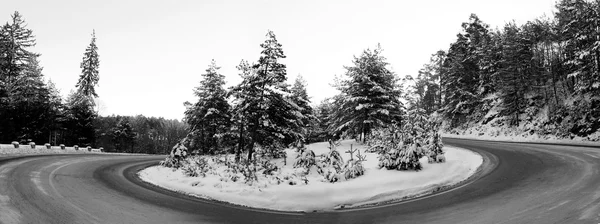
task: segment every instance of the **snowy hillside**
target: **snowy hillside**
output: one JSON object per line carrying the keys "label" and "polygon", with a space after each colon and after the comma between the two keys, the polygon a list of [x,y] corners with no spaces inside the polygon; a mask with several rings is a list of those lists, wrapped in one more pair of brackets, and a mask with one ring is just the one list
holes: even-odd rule
{"label": "snowy hillside", "polygon": [[585,95],[572,97],[568,99],[560,106],[551,106],[543,104],[538,105],[531,100],[524,112],[519,114],[520,121],[518,125],[510,124],[510,117],[502,114],[503,106],[502,100],[495,96],[488,96],[482,102],[483,106],[476,109],[469,118],[470,120],[455,128],[449,128],[447,120],[445,123],[445,137],[455,137],[488,140],[518,141],[529,142],[564,142],[568,143],[595,142],[600,142],[600,96]]}

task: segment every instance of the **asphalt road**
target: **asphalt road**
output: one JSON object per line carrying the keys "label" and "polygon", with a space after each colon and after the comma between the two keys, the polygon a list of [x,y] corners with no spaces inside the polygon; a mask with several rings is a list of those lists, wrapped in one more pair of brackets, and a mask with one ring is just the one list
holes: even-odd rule
{"label": "asphalt road", "polygon": [[164,156],[82,155],[58,155],[15,157],[0,157],[0,223],[7,223],[595,223],[600,223],[600,148],[478,141],[472,140],[444,139],[445,144],[470,149],[482,154],[487,165],[464,185],[438,194],[415,200],[371,208],[311,213],[286,213],[252,209],[193,198],[164,190],[142,182],[135,176],[138,170],[157,163]]}

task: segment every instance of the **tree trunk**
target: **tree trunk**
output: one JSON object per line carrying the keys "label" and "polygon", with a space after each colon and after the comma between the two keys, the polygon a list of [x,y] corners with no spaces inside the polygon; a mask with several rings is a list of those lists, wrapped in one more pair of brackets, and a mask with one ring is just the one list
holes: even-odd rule
{"label": "tree trunk", "polygon": [[259,122],[259,117],[256,117],[252,128],[251,135],[251,140],[249,145],[248,146],[248,155],[247,159],[249,163],[252,159],[252,157],[254,150],[254,145],[256,141],[257,137],[257,133]]}
{"label": "tree trunk", "polygon": [[238,148],[236,153],[236,157],[235,158],[236,162],[240,162],[239,161],[241,157],[241,154],[243,150],[244,146],[243,129],[244,128],[243,119],[240,123],[239,135],[238,144]]}

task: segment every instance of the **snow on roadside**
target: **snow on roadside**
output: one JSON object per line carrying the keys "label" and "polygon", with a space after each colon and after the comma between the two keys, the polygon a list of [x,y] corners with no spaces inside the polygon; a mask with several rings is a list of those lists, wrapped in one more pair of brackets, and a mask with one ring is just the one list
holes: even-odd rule
{"label": "snow on roadside", "polygon": [[49,150],[43,145],[36,145],[35,149],[31,148],[30,145],[20,145],[19,148],[14,148],[13,144],[0,144],[0,156],[9,155],[37,154],[49,154],[72,153],[100,153],[100,149],[94,149],[90,152],[84,147],[80,147],[79,150],[76,150],[72,147],[67,147],[63,150],[58,146],[52,146]]}
{"label": "snow on roadside", "polygon": [[[575,137],[572,139],[564,139],[558,138],[554,136],[540,136],[536,134],[530,135],[496,135],[498,136],[491,135],[487,132],[483,132],[471,131],[468,134],[466,131],[460,134],[442,133],[442,137],[465,139],[483,140],[496,141],[519,142],[542,143],[565,144],[570,144],[588,146],[600,146],[600,142],[590,141],[580,137]],[[600,137],[600,130],[590,135],[589,137],[599,139]],[[490,133],[494,133],[491,130]]]}
{"label": "snow on roadside", "polygon": [[[471,151],[448,146],[444,147],[447,162],[439,164],[428,164],[426,158],[420,159],[424,169],[420,171],[401,171],[377,169],[377,154],[364,153],[364,147],[358,147],[360,151],[368,156],[364,164],[366,171],[365,175],[351,180],[335,183],[327,183],[319,180],[323,178],[317,174],[309,174],[309,184],[287,185],[289,184],[270,185],[261,183],[250,186],[243,183],[233,182],[222,182],[219,178],[209,175],[205,177],[187,177],[182,171],[160,166],[154,166],[140,171],[139,175],[142,180],[164,188],[199,197],[252,207],[286,211],[299,211],[332,210],[341,206],[347,208],[373,204],[416,196],[432,192],[440,187],[457,184],[474,174],[483,161],[481,156]],[[328,151],[327,143],[318,143],[307,146],[318,155]],[[355,148],[357,143],[351,141],[343,141],[338,150],[343,154],[345,161],[349,159],[349,154],[345,153],[352,143]],[[288,150],[288,166],[293,163],[295,156],[290,154],[294,151]],[[284,164],[277,163],[280,167]]]}

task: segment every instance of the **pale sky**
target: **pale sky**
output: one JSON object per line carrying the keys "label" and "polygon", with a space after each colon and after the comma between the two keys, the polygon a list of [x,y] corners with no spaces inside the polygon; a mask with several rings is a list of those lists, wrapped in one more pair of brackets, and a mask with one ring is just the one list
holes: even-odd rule
{"label": "pale sky", "polygon": [[103,106],[100,114],[142,115],[183,119],[184,101],[196,102],[192,89],[198,85],[202,74],[209,64],[211,59],[215,59],[227,81],[227,86],[235,85],[241,80],[235,67],[243,58],[254,63],[259,57],[262,43],[268,30],[274,31],[287,57],[283,62],[287,65],[288,82],[292,83],[299,73],[308,81],[308,93],[314,103],[336,94],[336,90],[330,86],[335,75],[344,74],[344,65],[350,65],[354,55],[359,55],[365,48],[373,48],[380,43],[393,71],[402,76],[415,74],[437,49],[447,50],[471,13],[476,13],[480,19],[494,28],[503,26],[506,22],[514,20],[519,24],[546,15],[551,17],[556,0],[487,0],[357,1],[341,0],[331,1],[221,0],[161,1],[139,0],[134,1],[30,0],[12,0],[2,2],[0,9],[0,23],[8,22],[13,11],[19,11],[36,37],[37,45],[34,50],[41,54],[40,60],[45,77],[51,79],[65,97],[74,87],[81,72],[79,67],[85,48],[89,45],[92,31],[96,30],[100,59],[100,79],[97,91]]}

